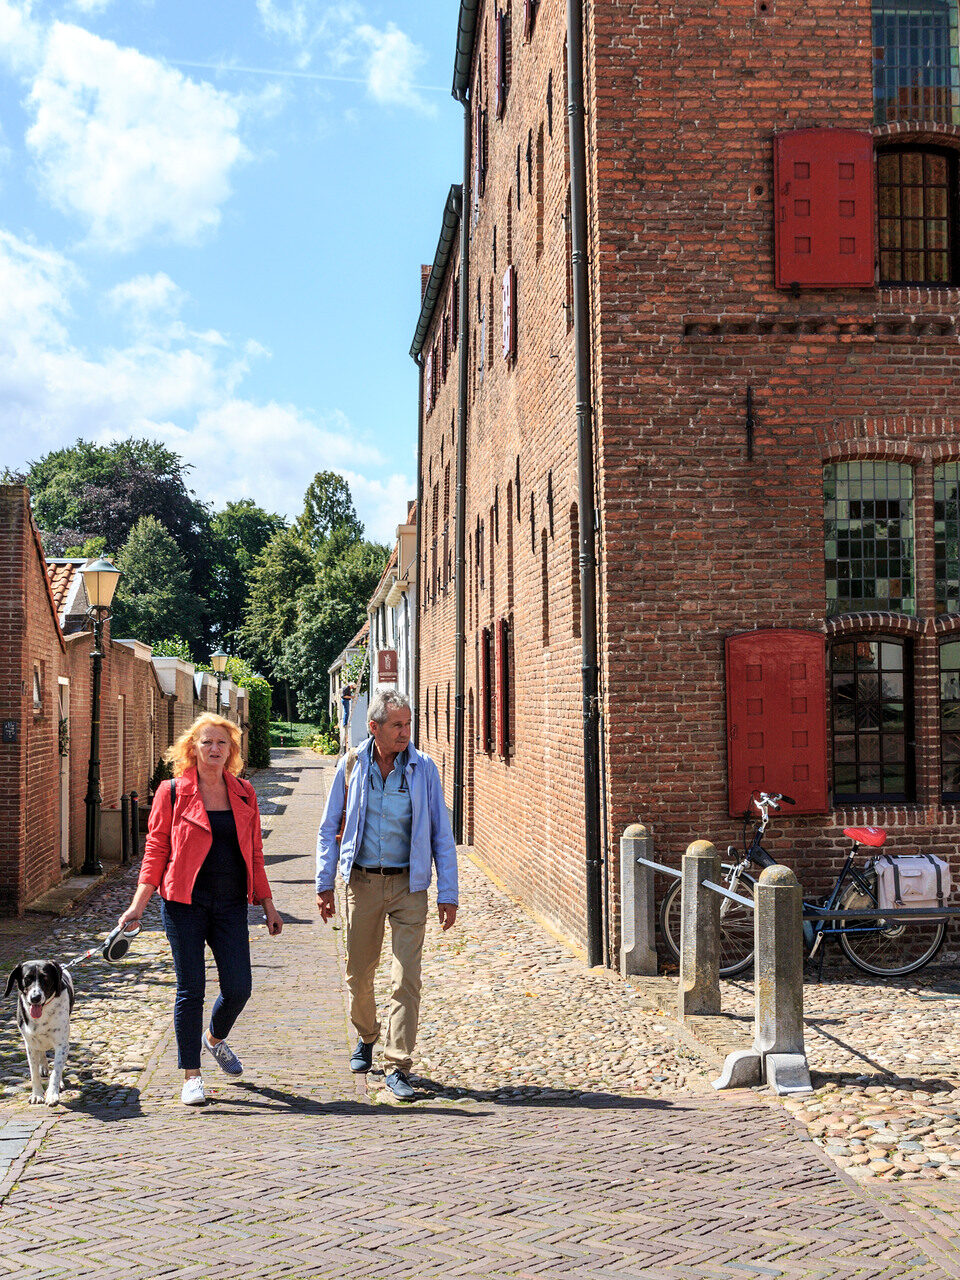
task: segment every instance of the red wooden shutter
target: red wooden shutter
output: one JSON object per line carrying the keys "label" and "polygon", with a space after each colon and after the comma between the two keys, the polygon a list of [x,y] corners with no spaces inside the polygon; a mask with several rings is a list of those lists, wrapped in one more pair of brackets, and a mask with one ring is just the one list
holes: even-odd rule
{"label": "red wooden shutter", "polygon": [[768,629],[735,635],[726,640],[728,772],[729,812],[736,817],[749,809],[753,790],[790,795],[797,803],[789,813],[823,813],[828,807],[825,696],[825,641],[821,633],[788,629]]}
{"label": "red wooden shutter", "polygon": [[503,13],[497,10],[495,21],[495,70],[496,92],[496,114],[498,118],[502,117],[505,110],[506,94],[506,59],[505,36],[505,18]]}
{"label": "red wooden shutter", "polygon": [[524,7],[524,35],[526,39],[530,39],[532,35],[534,26],[536,9],[536,0],[525,0]]}
{"label": "red wooden shutter", "polygon": [[515,358],[516,352],[516,268],[511,264],[505,271],[502,284],[502,353],[505,360],[511,360]]}
{"label": "red wooden shutter", "polygon": [[460,298],[459,275],[453,281],[452,291],[451,314],[451,344],[454,349],[458,342],[460,312],[459,314]]}
{"label": "red wooden shutter", "polygon": [[509,754],[510,739],[509,728],[510,669],[509,664],[509,621],[501,617],[496,624],[496,728],[497,752],[503,758]]}
{"label": "red wooden shutter", "polygon": [[872,287],[875,281],[875,189],[873,139],[869,132],[846,129],[803,129],[774,135],[776,287]]}
{"label": "red wooden shutter", "polygon": [[424,381],[424,401],[425,411],[428,415],[432,410],[433,404],[433,355],[432,350],[426,356],[423,375]]}

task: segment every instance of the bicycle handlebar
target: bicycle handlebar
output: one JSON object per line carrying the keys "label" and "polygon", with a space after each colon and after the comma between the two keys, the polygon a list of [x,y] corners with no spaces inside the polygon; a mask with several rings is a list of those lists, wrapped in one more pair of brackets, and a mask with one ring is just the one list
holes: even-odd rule
{"label": "bicycle handlebar", "polygon": [[763,792],[758,792],[752,798],[754,804],[763,814],[768,807],[778,811],[781,802],[793,805],[797,802],[792,798],[783,794],[776,793],[770,794]]}

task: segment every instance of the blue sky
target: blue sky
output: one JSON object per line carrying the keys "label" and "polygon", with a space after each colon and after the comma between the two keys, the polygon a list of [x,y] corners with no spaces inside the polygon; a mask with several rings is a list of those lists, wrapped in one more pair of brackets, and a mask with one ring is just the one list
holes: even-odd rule
{"label": "blue sky", "polygon": [[192,486],[205,502],[251,497],[268,509],[295,516],[313,472],[330,468],[346,475],[369,535],[390,542],[415,490],[417,371],[408,353],[419,309],[420,263],[433,260],[448,186],[460,178],[461,111],[450,95],[458,0],[383,3],[317,0],[0,0],[0,466],[15,468],[81,436],[98,441],[142,434],[161,439],[193,465]]}

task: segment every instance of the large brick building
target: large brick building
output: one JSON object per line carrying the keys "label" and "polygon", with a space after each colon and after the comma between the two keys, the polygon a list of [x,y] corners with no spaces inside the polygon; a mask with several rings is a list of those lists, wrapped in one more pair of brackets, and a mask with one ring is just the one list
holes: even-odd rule
{"label": "large brick building", "polygon": [[[88,762],[90,754],[93,640],[78,560],[45,560],[26,488],[0,485],[0,851],[0,914],[14,914],[83,863]],[[106,857],[119,848],[120,797],[134,790],[146,805],[149,781],[164,750],[203,710],[216,710],[216,679],[175,658],[153,658],[151,648],[134,640],[112,639],[107,621],[102,665],[100,754],[102,807],[101,851]],[[223,712],[247,730],[246,693],[225,680],[222,701]]]}
{"label": "large brick building", "polygon": [[421,741],[454,756],[449,798],[481,860],[562,931],[610,954],[617,937],[616,843],[625,825],[640,819],[652,827],[660,855],[675,859],[692,837],[734,840],[752,787],[784,791],[800,801],[775,844],[811,886],[836,863],[842,825],[865,820],[894,828],[894,847],[953,851],[960,793],[960,321],[960,103],[957,0],[860,0],[841,6],[810,0],[620,2],[460,0],[453,87],[465,113],[463,182],[450,193],[413,343],[422,376],[420,674]]}

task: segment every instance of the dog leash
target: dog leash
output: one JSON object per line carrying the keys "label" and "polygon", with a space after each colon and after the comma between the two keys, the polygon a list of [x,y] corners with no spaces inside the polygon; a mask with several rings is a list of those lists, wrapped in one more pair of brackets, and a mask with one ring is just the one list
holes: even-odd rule
{"label": "dog leash", "polygon": [[61,963],[62,968],[70,970],[86,961],[98,953],[110,963],[115,963],[125,956],[133,939],[140,933],[141,927],[139,923],[131,929],[125,930],[120,924],[114,928],[100,947],[93,947],[84,952]]}

